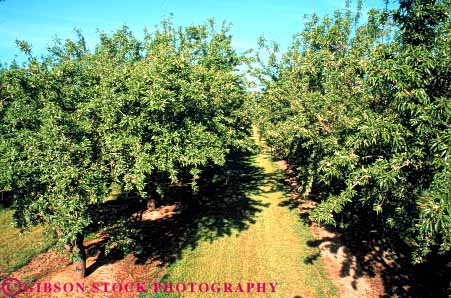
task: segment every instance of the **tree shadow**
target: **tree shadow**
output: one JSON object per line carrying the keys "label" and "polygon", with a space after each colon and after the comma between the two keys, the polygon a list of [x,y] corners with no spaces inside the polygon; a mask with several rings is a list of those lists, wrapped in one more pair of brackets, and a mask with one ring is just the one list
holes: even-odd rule
{"label": "tree shadow", "polygon": [[[423,298],[436,297],[448,297],[451,293],[451,253],[444,255],[431,257],[422,264],[413,265],[409,257],[409,249],[405,243],[394,242],[395,237],[389,237],[374,230],[370,213],[362,221],[346,227],[337,228],[327,225],[320,225],[324,231],[318,239],[306,241],[309,247],[316,248],[316,252],[306,257],[304,261],[305,264],[314,264],[321,256],[320,250],[326,250],[340,260],[340,277],[352,277],[351,285],[355,290],[358,286],[357,280],[363,276],[372,277],[380,274],[384,288],[382,297],[419,297]],[[292,193],[289,198],[279,203],[280,206],[298,210],[300,220],[308,226],[315,225],[308,216],[322,197],[323,190],[313,183],[311,195],[303,199],[299,194],[299,189],[296,174],[292,169],[288,168],[285,172],[284,189]]]}
{"label": "tree shadow", "polygon": [[105,253],[105,245],[107,241],[107,238],[102,238],[98,241],[96,241],[85,246],[86,253],[87,257],[96,257],[96,261],[90,266],[86,268],[85,276],[88,276],[96,270],[102,266],[114,263],[118,260],[122,259],[123,255],[121,251],[114,250],[108,254]]}
{"label": "tree shadow", "polygon": [[255,223],[255,215],[269,205],[251,198],[251,194],[257,194],[261,192],[259,188],[267,178],[262,169],[254,166],[252,154],[238,153],[233,153],[223,167],[212,167],[206,170],[203,177],[198,182],[199,189],[195,194],[188,187],[175,189],[167,196],[177,201],[184,202],[185,209],[179,214],[167,219],[141,223],[139,234],[141,238],[142,252],[137,254],[137,263],[145,263],[150,259],[160,261],[163,266],[176,260],[185,248],[195,249],[200,241],[207,241],[211,242],[222,237],[246,230],[249,226]]}
{"label": "tree shadow", "polygon": [[[129,238],[134,244],[134,248],[131,252],[136,256],[136,264],[146,264],[153,261],[163,267],[177,260],[184,249],[195,249],[200,241],[214,241],[219,238],[246,230],[250,225],[254,224],[256,215],[269,205],[251,198],[253,194],[258,194],[262,192],[260,188],[270,177],[264,173],[262,169],[254,165],[255,156],[250,153],[235,152],[230,154],[224,166],[210,166],[205,168],[202,175],[197,182],[198,190],[194,192],[188,182],[170,186],[166,189],[164,197],[157,200],[157,205],[177,204],[180,210],[171,216],[155,220],[134,220],[121,224],[113,224],[120,218],[133,218],[134,214],[141,212],[147,208],[146,203],[130,198],[123,200],[119,199],[110,203],[110,208],[101,207],[98,211],[102,213],[95,216],[113,225],[109,235],[114,235],[116,227],[117,233],[121,233],[125,230],[131,230]],[[106,241],[92,248],[99,255],[96,261],[86,270],[89,275],[102,265],[120,260],[125,255],[115,251],[107,255],[105,251]],[[112,213],[107,209],[116,210]]]}

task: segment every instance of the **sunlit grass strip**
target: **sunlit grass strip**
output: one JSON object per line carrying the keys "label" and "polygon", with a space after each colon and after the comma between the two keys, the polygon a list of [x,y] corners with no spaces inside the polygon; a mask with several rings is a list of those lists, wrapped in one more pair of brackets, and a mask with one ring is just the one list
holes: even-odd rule
{"label": "sunlit grass strip", "polygon": [[187,249],[182,253],[182,258],[169,268],[168,273],[162,282],[199,282],[226,282],[235,283],[260,282],[276,282],[278,285],[275,293],[189,293],[185,292],[181,295],[164,293],[155,294],[151,297],[275,297],[338,297],[337,292],[330,280],[325,277],[324,271],[319,262],[310,263],[306,261],[310,255],[314,253],[313,249],[307,245],[308,240],[313,240],[308,227],[299,220],[297,213],[279,205],[285,195],[277,181],[278,175],[284,175],[278,172],[266,153],[260,153],[254,160],[255,165],[263,169],[269,178],[264,185],[260,187],[261,193],[248,197],[269,205],[256,215],[256,222],[244,231],[219,238],[211,242],[202,242],[193,250]]}
{"label": "sunlit grass strip", "polygon": [[43,233],[43,228],[39,226],[33,228],[29,231],[21,233],[19,229],[13,226],[13,210],[9,209],[0,209],[0,229],[1,233],[0,242],[0,273],[5,275],[10,273],[27,264],[32,257],[49,249],[54,243],[52,237],[45,236]]}

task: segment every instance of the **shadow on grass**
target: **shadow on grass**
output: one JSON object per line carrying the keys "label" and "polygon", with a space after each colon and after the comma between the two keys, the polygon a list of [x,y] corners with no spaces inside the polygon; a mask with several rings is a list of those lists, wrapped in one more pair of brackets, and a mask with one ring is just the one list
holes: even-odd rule
{"label": "shadow on grass", "polygon": [[[177,202],[182,206],[182,210],[179,214],[175,214],[171,217],[153,221],[131,221],[119,223],[119,218],[130,218],[134,214],[147,208],[145,202],[131,199],[108,202],[109,208],[101,207],[95,217],[101,218],[100,222],[108,222],[112,227],[110,235],[114,235],[115,230],[119,233],[129,230],[130,234],[127,239],[133,243],[134,248],[132,252],[136,257],[137,264],[156,262],[161,266],[166,266],[179,258],[183,250],[196,248],[200,241],[213,241],[221,237],[246,230],[249,226],[255,223],[255,216],[269,205],[253,199],[251,195],[261,193],[260,187],[270,178],[264,174],[261,168],[254,166],[253,154],[237,153],[232,153],[223,167],[207,167],[198,182],[199,188],[197,192],[193,192],[190,185],[185,184],[169,187],[166,192],[165,199],[158,202],[165,205]],[[88,255],[99,254],[96,262],[86,269],[89,275],[102,265],[115,262],[123,257],[121,253],[115,250],[106,256],[105,251],[106,241],[100,241],[87,249]]]}
{"label": "shadow on grass", "polygon": [[[372,213],[358,217],[362,220],[340,229],[325,225],[321,226],[326,232],[317,239],[308,241],[307,245],[313,248],[317,248],[316,252],[305,258],[304,263],[313,265],[320,257],[319,247],[325,248],[340,259],[340,277],[352,277],[351,285],[355,290],[358,286],[356,281],[362,276],[374,277],[378,272],[382,278],[384,295],[379,297],[416,297],[420,298],[445,297],[451,297],[451,254],[431,257],[422,264],[412,266],[409,256],[409,249],[405,243],[389,241],[397,236],[386,235],[375,230],[377,225],[382,223],[374,221]],[[282,189],[291,193],[290,198],[280,202],[280,206],[299,211],[300,220],[311,227],[313,223],[308,216],[325,191],[313,184],[312,195],[306,200],[299,195],[299,186],[295,172],[289,169],[284,172],[284,179],[279,181]]]}

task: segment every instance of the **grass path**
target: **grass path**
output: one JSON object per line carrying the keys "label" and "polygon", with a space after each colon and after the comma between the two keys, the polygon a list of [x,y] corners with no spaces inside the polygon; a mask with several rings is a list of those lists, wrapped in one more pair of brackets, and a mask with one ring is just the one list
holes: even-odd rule
{"label": "grass path", "polygon": [[[258,212],[253,213],[252,220],[248,222],[245,229],[232,229],[230,233],[222,234],[214,239],[200,240],[194,248],[185,248],[177,261],[171,265],[166,276],[163,281],[176,283],[181,282],[214,282],[223,283],[272,282],[277,284],[276,293],[233,293],[202,294],[196,293],[170,294],[166,293],[154,294],[153,297],[270,297],[277,298],[338,297],[337,292],[332,283],[325,275],[319,259],[313,261],[308,258],[315,253],[314,249],[308,246],[307,242],[313,239],[307,226],[302,223],[296,211],[291,211],[286,207],[280,205],[290,197],[285,190],[282,182],[283,174],[272,161],[268,153],[263,149],[260,153],[249,158],[250,165],[261,171],[262,175],[255,175],[249,179],[242,179],[243,184],[256,184],[256,191],[247,193],[243,199],[255,202],[258,206]],[[235,180],[240,182],[239,173]],[[211,226],[206,225],[206,229],[211,230]]]}

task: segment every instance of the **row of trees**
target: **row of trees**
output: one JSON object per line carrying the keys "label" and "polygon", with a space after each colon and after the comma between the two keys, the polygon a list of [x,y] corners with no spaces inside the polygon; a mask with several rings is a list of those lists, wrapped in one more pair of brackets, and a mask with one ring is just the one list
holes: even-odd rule
{"label": "row of trees", "polygon": [[375,232],[387,239],[398,239],[410,246],[413,262],[422,262],[429,254],[449,252],[451,247],[451,36],[451,1],[401,0],[399,8],[391,11],[371,10],[364,24],[359,23],[359,13],[351,13],[349,9],[323,18],[313,16],[306,22],[304,30],[296,35],[290,49],[281,55],[277,53],[277,47],[261,41],[262,49],[268,51],[260,61],[263,66],[257,70],[263,90],[258,99],[258,123],[264,137],[276,156],[288,160],[296,170],[303,194],[316,197],[320,202],[311,214],[312,219],[321,223],[334,224],[344,229],[352,229],[354,233],[362,230],[367,236]]}
{"label": "row of trees", "polygon": [[113,186],[119,186],[123,192],[134,193],[146,200],[149,194],[158,189],[163,176],[175,183],[181,176],[191,175],[193,185],[205,166],[211,164],[222,165],[231,149],[250,149],[250,120],[245,108],[247,96],[243,77],[236,71],[243,58],[231,47],[231,36],[227,25],[217,26],[213,20],[203,25],[175,28],[166,20],[154,33],[146,32],[142,40],[137,39],[125,26],[113,34],[99,33],[100,41],[94,50],[88,50],[83,36],[78,32],[78,39],[54,42],[46,56],[39,58],[33,56],[30,44],[18,41],[18,45],[29,58],[23,66],[14,63],[0,73],[0,190],[12,191],[17,223],[22,227],[44,223],[59,235],[58,241],[72,249],[80,277],[85,275],[85,254],[83,242],[88,226],[95,224],[93,215],[107,199]]}

